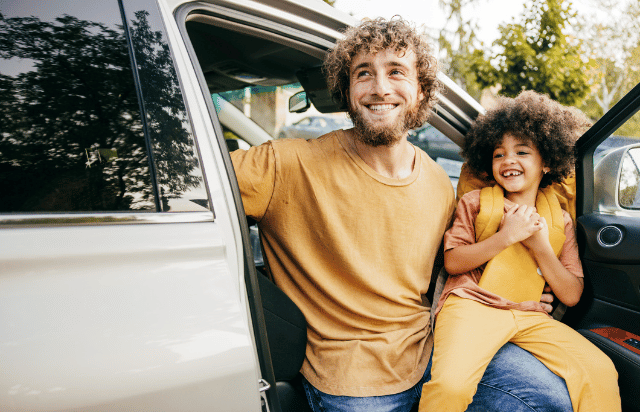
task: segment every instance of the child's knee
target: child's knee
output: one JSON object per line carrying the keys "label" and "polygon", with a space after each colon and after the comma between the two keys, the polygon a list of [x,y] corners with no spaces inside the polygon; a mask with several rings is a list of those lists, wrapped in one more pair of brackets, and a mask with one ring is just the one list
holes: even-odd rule
{"label": "child's knee", "polygon": [[596,359],[597,365],[597,374],[603,378],[611,379],[617,382],[618,374],[614,364],[610,358],[603,352],[599,350],[600,356]]}
{"label": "child's knee", "polygon": [[592,378],[599,382],[617,382],[618,374],[612,361],[606,354],[596,347],[594,345],[594,349],[589,357],[589,361],[587,365],[588,371]]}
{"label": "child's knee", "polygon": [[422,386],[425,391],[434,390],[439,393],[442,398],[451,400],[454,399],[470,403],[477,389],[478,382],[472,380],[455,373],[448,373]]}

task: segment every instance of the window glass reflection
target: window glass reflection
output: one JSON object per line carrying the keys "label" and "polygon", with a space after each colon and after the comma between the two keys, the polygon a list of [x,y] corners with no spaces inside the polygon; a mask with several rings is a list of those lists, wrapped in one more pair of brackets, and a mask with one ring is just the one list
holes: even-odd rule
{"label": "window glass reflection", "polygon": [[[202,185],[203,181],[180,94],[176,76],[162,32],[150,26],[150,13],[141,9],[130,17],[131,37],[139,50],[146,50],[137,61],[145,89],[160,88],[151,98],[147,118],[143,121],[120,10],[117,1],[85,1],[80,8],[77,1],[39,2],[28,0],[6,0],[0,3],[0,186],[1,193],[0,212],[70,212],[174,210],[171,204],[185,193],[198,192],[193,196],[198,202],[186,201],[186,206],[178,204],[175,210],[207,210],[207,200]],[[149,145],[157,152],[150,160]],[[154,184],[154,170],[158,170],[157,185]],[[150,77],[155,77],[155,84],[147,84]],[[148,145],[145,132],[152,137]],[[179,102],[175,109],[166,109]]]}
{"label": "window glass reflection", "polygon": [[152,148],[152,158],[162,211],[196,211],[209,209],[208,198],[190,124],[170,49],[167,43],[165,31],[155,2],[147,0],[131,0],[124,3],[125,15],[133,47],[144,105],[147,131]]}
{"label": "window glass reflection", "polygon": [[3,199],[0,210],[6,212],[39,212],[155,210],[149,167],[137,99],[117,2],[96,2],[96,8],[87,7],[82,18],[78,17],[72,3],[58,2],[52,4],[16,1],[5,1],[0,4],[0,65],[0,103],[2,107],[0,153],[0,189]]}

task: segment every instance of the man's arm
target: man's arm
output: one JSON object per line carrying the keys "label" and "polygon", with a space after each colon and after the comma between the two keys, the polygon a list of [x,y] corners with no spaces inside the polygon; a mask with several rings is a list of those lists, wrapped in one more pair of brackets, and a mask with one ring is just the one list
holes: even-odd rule
{"label": "man's arm", "polygon": [[266,143],[247,150],[236,150],[231,153],[231,157],[236,175],[246,215],[258,221],[260,221],[266,212],[274,190],[276,170],[276,161],[273,147],[271,143]]}

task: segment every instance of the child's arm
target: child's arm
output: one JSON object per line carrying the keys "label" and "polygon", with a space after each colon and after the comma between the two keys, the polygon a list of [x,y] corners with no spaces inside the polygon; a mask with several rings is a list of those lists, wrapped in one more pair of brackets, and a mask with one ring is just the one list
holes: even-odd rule
{"label": "child's arm", "polygon": [[529,238],[522,242],[531,252],[539,267],[542,274],[556,296],[561,302],[568,306],[575,306],[579,301],[584,288],[584,281],[567,270],[555,254],[549,240],[549,230],[545,219],[541,216],[540,221],[543,229],[535,233]]}
{"label": "child's arm", "polygon": [[540,230],[541,226],[537,223],[540,217],[535,211],[535,208],[524,205],[516,205],[505,213],[500,231],[483,241],[476,243],[458,246],[445,252],[444,256],[445,260],[445,268],[448,273],[452,275],[464,273],[476,268],[487,262],[503,250],[512,245],[529,237],[534,233]]}

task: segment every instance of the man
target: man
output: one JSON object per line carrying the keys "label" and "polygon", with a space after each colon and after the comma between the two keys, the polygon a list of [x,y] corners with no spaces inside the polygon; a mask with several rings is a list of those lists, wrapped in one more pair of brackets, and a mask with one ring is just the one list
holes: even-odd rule
{"label": "man", "polygon": [[[232,155],[247,215],[259,222],[265,252],[274,281],[302,310],[308,322],[308,344],[301,374],[309,402],[314,411],[409,411],[419,400],[422,384],[429,379],[432,340],[428,309],[421,301],[429,286],[434,259],[455,207],[455,196],[447,175],[432,159],[407,141],[407,132],[425,122],[440,86],[436,78],[436,62],[423,38],[402,19],[377,19],[348,30],[325,61],[328,83],[334,97],[345,104],[354,123],[354,129],[333,132],[316,140],[289,140],[275,141]],[[530,355],[512,345],[502,349],[487,370],[471,408],[488,411],[550,410],[571,411],[571,405],[564,384]]]}

